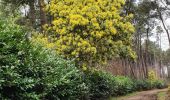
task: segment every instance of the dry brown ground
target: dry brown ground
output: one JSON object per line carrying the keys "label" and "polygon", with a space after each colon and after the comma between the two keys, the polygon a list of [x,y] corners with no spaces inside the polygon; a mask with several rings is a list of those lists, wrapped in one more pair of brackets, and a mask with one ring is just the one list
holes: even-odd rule
{"label": "dry brown ground", "polygon": [[166,89],[156,89],[154,90],[146,91],[138,92],[136,95],[123,98],[117,99],[120,100],[157,100],[157,94],[160,92],[165,92],[168,90]]}

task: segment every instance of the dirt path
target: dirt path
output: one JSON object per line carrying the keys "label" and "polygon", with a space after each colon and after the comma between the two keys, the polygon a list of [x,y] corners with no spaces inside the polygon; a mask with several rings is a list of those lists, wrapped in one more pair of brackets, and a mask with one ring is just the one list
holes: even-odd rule
{"label": "dirt path", "polygon": [[165,92],[168,90],[166,89],[154,89],[156,90],[145,91],[139,92],[134,95],[135,96],[122,97],[116,100],[157,100],[157,94],[160,92]]}

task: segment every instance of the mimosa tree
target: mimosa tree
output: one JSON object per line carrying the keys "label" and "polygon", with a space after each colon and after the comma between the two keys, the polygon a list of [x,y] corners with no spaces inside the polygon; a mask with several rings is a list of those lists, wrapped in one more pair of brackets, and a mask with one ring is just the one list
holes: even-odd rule
{"label": "mimosa tree", "polygon": [[51,37],[53,37],[57,52],[67,58],[72,58],[76,60],[79,65],[85,65],[93,66],[97,63],[103,63],[107,61],[107,60],[116,56],[126,56],[134,58],[135,56],[131,48],[132,33],[134,32],[134,28],[131,22],[132,14],[128,15],[124,14],[122,7],[125,3],[124,0],[51,0],[50,4],[46,6],[48,11],[53,17],[52,25],[48,25],[47,29]]}

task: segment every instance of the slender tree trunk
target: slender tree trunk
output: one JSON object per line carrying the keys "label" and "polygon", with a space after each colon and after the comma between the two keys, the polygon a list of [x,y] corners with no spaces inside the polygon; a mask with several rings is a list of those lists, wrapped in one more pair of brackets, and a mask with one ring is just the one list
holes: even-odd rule
{"label": "slender tree trunk", "polygon": [[142,38],[140,32],[138,35],[138,61],[139,65],[138,63],[140,72],[140,77],[143,78],[145,77],[145,73],[143,61],[144,59],[143,58],[142,45],[142,39],[141,41]]}
{"label": "slender tree trunk", "polygon": [[148,47],[149,43],[148,45],[149,41],[149,26],[146,31],[147,31],[146,34],[147,38],[146,41],[145,54],[145,67],[146,73],[146,77],[148,77],[148,59],[149,61],[148,56],[149,56],[148,53],[149,55],[148,51]]}
{"label": "slender tree trunk", "polygon": [[35,22],[36,18],[35,13],[36,13],[35,9],[35,5],[33,4],[35,4],[34,0],[32,0],[29,2],[30,10],[29,18],[31,22],[31,24],[33,27],[34,28],[35,28],[36,20]]}
{"label": "slender tree trunk", "polygon": [[170,46],[170,35],[169,30],[168,30],[163,18],[162,14],[158,6],[157,9],[157,10],[159,14],[159,17],[162,23],[164,29],[167,35],[169,43],[169,48]]}
{"label": "slender tree trunk", "polygon": [[133,68],[133,63],[129,60],[128,59],[130,69],[130,73],[131,77],[135,78],[135,74]]}
{"label": "slender tree trunk", "polygon": [[41,32],[43,29],[43,25],[47,23],[47,20],[46,15],[44,10],[45,4],[44,0],[38,0],[38,2],[40,13],[40,20]]}
{"label": "slender tree trunk", "polygon": [[123,75],[126,76],[127,75],[126,70],[126,66],[127,68],[126,64],[125,59],[122,59],[122,63],[123,71]]}
{"label": "slender tree trunk", "polygon": [[168,77],[169,79],[170,77],[170,67],[168,66],[167,65]]}
{"label": "slender tree trunk", "polygon": [[[164,75],[163,76],[164,72],[163,74],[164,71],[162,67],[162,54],[160,52],[159,56],[160,55],[159,59],[160,63],[160,77],[162,78]],[[160,41],[159,45],[160,43],[160,49],[162,47],[161,43],[162,45],[162,37],[160,33],[160,39],[159,43]]]}
{"label": "slender tree trunk", "polygon": [[[143,53],[144,55],[142,48],[142,42],[141,38],[142,38],[140,33],[139,38],[140,39],[139,42],[140,40],[139,46],[140,50],[139,48],[139,54],[141,65],[140,64],[141,68],[141,71],[143,79],[144,78],[146,77],[145,66],[144,62],[144,58],[143,55],[144,57]],[[143,73],[142,74],[142,72],[143,72]]]}
{"label": "slender tree trunk", "polygon": [[125,70],[125,75],[128,75],[128,65],[126,57],[124,60]]}
{"label": "slender tree trunk", "polygon": [[139,32],[139,38],[138,42],[139,40],[138,46],[139,50],[138,53],[138,57],[139,67],[140,71],[138,72],[140,72],[140,76],[143,77],[143,73],[141,60],[141,34]]}

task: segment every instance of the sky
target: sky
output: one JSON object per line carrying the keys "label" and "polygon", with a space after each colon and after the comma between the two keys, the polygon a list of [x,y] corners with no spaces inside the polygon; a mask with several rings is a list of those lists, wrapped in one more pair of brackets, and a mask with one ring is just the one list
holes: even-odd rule
{"label": "sky", "polygon": [[[163,40],[161,41],[162,42],[161,45],[163,50],[167,50],[169,48],[169,41],[168,41],[167,33],[165,32],[165,30],[164,30],[164,33],[162,34],[162,39],[161,40]],[[166,25],[168,27],[170,26],[170,18],[167,19],[165,20]],[[170,5],[167,6],[170,7]],[[168,31],[170,31],[169,28]],[[170,2],[170,0],[168,0]],[[160,23],[162,25],[162,23]],[[163,16],[164,17],[164,16]],[[165,19],[165,18],[164,19]]]}
{"label": "sky", "polygon": [[[165,31],[165,29],[163,33],[161,33],[161,46],[162,50],[166,51],[169,47],[169,43],[168,39],[167,34]],[[157,39],[156,35],[154,35],[150,37],[151,42],[152,41],[156,41],[156,37]],[[168,18],[165,22],[167,26],[170,26],[170,18]],[[161,21],[160,24],[159,22],[160,26],[162,26],[163,28]]]}
{"label": "sky", "polygon": [[[167,51],[165,50],[169,49],[169,44],[167,35],[165,31],[164,29],[164,31],[161,35],[162,39],[161,37],[161,46],[162,50]],[[159,42],[155,40],[157,40],[157,36],[155,35],[154,35],[150,37],[150,40],[156,42],[154,41]],[[170,25],[170,18],[168,18],[165,22],[168,28]],[[160,21],[159,25],[163,27],[162,23]],[[141,0],[136,0],[136,4],[137,3]],[[156,31],[153,31],[153,33],[156,33]],[[169,1],[170,3],[170,0],[168,0]],[[170,30],[169,29],[169,31],[170,31]]]}

